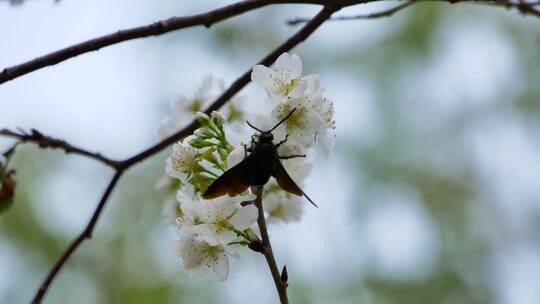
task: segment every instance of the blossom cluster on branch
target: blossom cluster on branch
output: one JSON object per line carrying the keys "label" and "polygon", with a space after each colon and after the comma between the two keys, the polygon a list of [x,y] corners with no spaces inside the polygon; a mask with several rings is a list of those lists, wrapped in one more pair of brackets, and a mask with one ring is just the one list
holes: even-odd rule
{"label": "blossom cluster on branch", "polygon": [[[229,271],[229,257],[239,257],[240,250],[259,240],[260,234],[256,225],[257,209],[252,203],[256,196],[249,190],[233,198],[227,195],[212,199],[203,199],[202,194],[220,175],[242,161],[247,155],[252,138],[248,126],[244,124],[244,117],[254,117],[253,123],[262,130],[269,129],[294,109],[292,116],[273,132],[275,144],[287,139],[278,149],[278,155],[306,155],[306,158],[294,158],[281,161],[286,170],[300,187],[312,168],[315,151],[312,145],[318,142],[324,155],[328,156],[334,147],[335,127],[333,103],[323,96],[323,88],[320,84],[318,75],[302,76],[302,62],[298,55],[283,53],[271,68],[260,65],[253,67],[251,80],[265,91],[273,106],[269,113],[260,112],[246,113],[240,103],[241,99],[232,100],[222,112],[213,111],[210,116],[200,112],[222,91],[223,82],[207,76],[192,96],[184,96],[170,105],[172,112],[164,118],[157,129],[158,136],[163,138],[177,131],[190,116],[196,116],[200,126],[193,134],[174,144],[165,166],[166,175],[155,184],[157,189],[171,194],[164,206],[164,213],[168,221],[175,224],[179,237],[174,246],[174,253],[183,260],[184,270],[194,277],[199,277],[213,271],[221,281],[227,278]],[[281,189],[272,177],[264,189],[263,198],[266,221],[270,224],[281,224],[300,220],[305,203],[303,198],[289,193]],[[257,141],[257,133],[252,136]]]}

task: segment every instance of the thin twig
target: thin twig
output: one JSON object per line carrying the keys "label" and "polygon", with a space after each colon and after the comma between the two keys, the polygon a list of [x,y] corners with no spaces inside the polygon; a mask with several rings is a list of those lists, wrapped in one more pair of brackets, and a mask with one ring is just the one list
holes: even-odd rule
{"label": "thin twig", "polygon": [[[325,1],[285,1],[279,0],[257,1],[253,0],[238,3],[204,14],[181,18],[174,18],[147,26],[153,28],[150,30],[144,27],[123,31],[86,42],[88,45],[81,44],[50,54],[16,67],[15,71],[8,69],[0,73],[0,83],[7,81],[43,67],[57,63],[80,54],[131,39],[162,34],[179,28],[203,24],[209,26],[213,23],[233,16],[252,9],[274,3],[304,3],[323,4]],[[124,171],[139,162],[155,154],[179,139],[192,133],[199,125],[194,121],[184,129],[155,145],[123,161],[118,162],[105,157],[98,153],[94,153],[73,146],[64,141],[43,135],[34,129],[31,134],[24,133],[18,134],[8,130],[2,130],[0,134],[15,137],[22,141],[31,141],[37,143],[40,147],[59,148],[69,153],[74,153],[98,160],[116,169],[116,173],[109,184],[84,231],[74,240],[51,270],[36,294],[32,303],[40,303],[48,288],[65,263],[83,241],[90,238],[95,225],[106,204],[108,198]],[[259,64],[270,65],[283,52],[288,51],[308,37],[337,10],[346,6],[370,1],[352,0],[344,0],[340,2],[333,2],[331,6],[326,7],[311,21],[303,28],[262,60]],[[223,105],[249,82],[251,69],[239,78],[207,109],[207,113],[218,109]],[[264,253],[272,272],[282,303],[286,303],[286,284],[281,277],[287,278],[286,273],[280,274],[272,254],[269,241]],[[264,225],[264,233],[268,240],[268,234]],[[186,18],[193,18],[188,22]],[[284,302],[281,295],[285,295]]]}
{"label": "thin twig", "polygon": [[[48,274],[47,278],[40,287],[32,303],[35,304],[40,303],[42,299],[55,277],[65,264],[71,255],[82,243],[85,239],[89,238],[101,212],[102,212],[106,202],[122,173],[137,163],[142,161],[150,157],[180,139],[192,133],[198,126],[198,122],[194,121],[191,124],[155,145],[125,160],[118,162],[115,168],[117,171],[106,191],[102,197],[92,217],[85,230],[72,243],[66,250],[62,256]],[[309,23],[274,50],[258,63],[268,65],[273,63],[281,53],[285,52],[293,48],[312,34],[322,23],[329,18],[333,12],[339,9],[339,7],[326,7],[319,12]],[[251,70],[250,68],[228,88],[205,112],[209,114],[212,111],[218,109],[228,101],[248,83],[249,83]],[[89,157],[96,158],[82,153],[78,153]]]}
{"label": "thin twig", "polygon": [[298,3],[308,4],[325,5],[329,1],[319,0],[245,0],[222,7],[205,13],[182,17],[174,17],[156,22],[146,25],[123,30],[79,43],[14,66],[5,68],[0,74],[0,84],[7,82],[21,76],[42,68],[53,65],[85,53],[100,50],[98,49],[126,41],[145,37],[161,35],[166,33],[184,28],[196,26],[202,26],[209,27],[214,24],[221,21],[261,7],[273,4]]}
{"label": "thin twig", "polygon": [[[389,17],[402,10],[418,2],[416,1],[409,1],[389,9],[379,12],[369,14],[350,16],[343,16],[331,18],[327,21],[340,21],[349,20],[368,19],[372,19],[385,17]],[[297,19],[292,19],[286,22],[289,25],[295,25],[307,22],[311,19],[305,18],[295,18]]]}
{"label": "thin twig", "polygon": [[99,153],[95,153],[78,147],[73,146],[64,140],[51,137],[52,136],[47,136],[38,131],[32,128],[29,134],[22,130],[19,130],[19,133],[12,131],[8,129],[1,129],[0,134],[8,137],[12,137],[17,139],[21,142],[31,142],[37,144],[41,148],[61,149],[65,151],[65,153],[70,153],[82,155],[92,159],[94,159],[114,168],[116,168],[119,166],[119,162],[106,157]]}
{"label": "thin twig", "polygon": [[[308,37],[339,8],[324,8],[307,24],[301,29],[269,54],[258,63],[267,66],[271,65],[281,54],[293,48]],[[188,126],[153,146],[122,162],[122,166],[128,167],[162,150],[180,139],[189,135],[199,126],[198,122],[195,120]],[[209,114],[213,111],[217,110],[221,107],[246,85],[250,82],[252,68],[249,68],[242,76],[232,83],[230,87],[217,99],[213,103],[205,112]]]}
{"label": "thin twig", "polygon": [[283,278],[279,271],[272,249],[266,225],[262,200],[263,186],[256,186],[254,190],[256,197],[254,204],[258,210],[258,215],[257,222],[261,235],[263,248],[262,252],[265,257],[273,278],[279,297],[281,304],[288,304],[287,289],[287,284],[286,280],[287,276],[286,268],[284,266]]}
{"label": "thin twig", "polygon": [[107,201],[123,172],[123,170],[118,170],[112,178],[101,198],[91,218],[83,232],[72,242],[51,270],[33,298],[32,303],[35,304],[41,303],[43,297],[57,274],[69,258],[82,242],[92,237],[93,230],[101,213],[105,206]]}
{"label": "thin twig", "polygon": [[481,1],[476,2],[479,4],[491,4],[491,5],[504,7],[508,9],[515,9],[525,15],[530,15],[540,17],[540,10],[536,10],[536,6],[540,4],[540,1],[533,2],[529,2],[521,1],[519,3],[513,2],[509,0],[495,0],[488,3]]}
{"label": "thin twig", "polygon": [[528,2],[523,1],[519,0],[519,2],[515,2],[510,0],[483,0],[485,1],[477,0],[472,1],[470,0],[449,0],[447,1],[453,4],[460,3],[469,3],[483,5],[488,5],[498,7],[502,7],[508,9],[515,9],[525,15],[531,15],[536,17],[540,17],[540,11],[535,8],[540,4],[540,1]]}
{"label": "thin twig", "polygon": [[[184,28],[196,26],[202,26],[209,27],[213,24],[240,14],[272,4],[292,4],[296,3],[322,5],[326,6],[343,7],[351,6],[357,4],[378,1],[375,0],[261,0],[247,0],[235,3],[201,14],[182,17],[174,17],[143,26],[123,30],[76,44],[17,65],[5,68],[0,74],[0,84],[1,84],[42,68],[57,64],[71,58],[109,46],[130,40],[152,36],[156,36]],[[502,6],[519,9],[522,13],[534,15],[540,18],[540,12],[534,8],[537,3],[514,3],[510,1],[499,0],[497,1],[472,1],[475,2]],[[468,0],[444,0],[451,3],[464,2]],[[307,22],[305,20],[298,22]],[[420,2],[419,0],[413,2]]]}

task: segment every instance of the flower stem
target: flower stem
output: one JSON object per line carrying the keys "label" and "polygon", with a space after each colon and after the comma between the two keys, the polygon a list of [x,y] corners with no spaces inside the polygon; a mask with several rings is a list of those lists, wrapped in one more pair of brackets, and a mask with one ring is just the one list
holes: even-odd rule
{"label": "flower stem", "polygon": [[257,223],[261,234],[263,247],[263,251],[262,252],[265,257],[273,278],[276,288],[278,292],[281,304],[288,304],[287,289],[287,282],[283,281],[276,263],[273,253],[266,225],[262,203],[263,186],[257,186],[252,188],[254,188],[256,196],[254,203],[258,210],[258,216]]}

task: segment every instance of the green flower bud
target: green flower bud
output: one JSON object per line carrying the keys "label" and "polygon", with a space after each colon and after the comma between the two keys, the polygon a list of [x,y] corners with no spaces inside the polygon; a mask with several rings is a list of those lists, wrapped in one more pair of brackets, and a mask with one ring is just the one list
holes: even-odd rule
{"label": "green flower bud", "polygon": [[210,122],[210,117],[206,114],[203,112],[197,112],[196,114],[196,118],[199,123],[203,126],[209,126]]}

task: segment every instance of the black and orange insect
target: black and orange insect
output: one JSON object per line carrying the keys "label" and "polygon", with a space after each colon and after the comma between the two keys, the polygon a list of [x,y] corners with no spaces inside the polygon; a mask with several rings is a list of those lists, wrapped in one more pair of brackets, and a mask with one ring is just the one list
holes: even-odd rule
{"label": "black and orange insect", "polygon": [[[246,148],[246,157],[238,164],[225,172],[211,184],[203,194],[203,198],[210,199],[218,197],[226,194],[234,196],[246,191],[249,186],[261,186],[267,183],[271,175],[275,178],[279,186],[284,190],[290,193],[300,196],[304,196],[315,206],[317,206],[293,180],[282,165],[280,159],[289,159],[299,157],[305,157],[305,155],[296,155],[280,156],[277,151],[279,146],[287,141],[288,134],[283,141],[276,144],[273,143],[274,136],[271,132],[292,116],[296,109],[293,109],[287,116],[280,121],[271,129],[267,131],[262,131],[246,121],[249,126],[260,133],[256,141],[252,136],[251,146]],[[249,156],[247,152],[250,152]]]}

